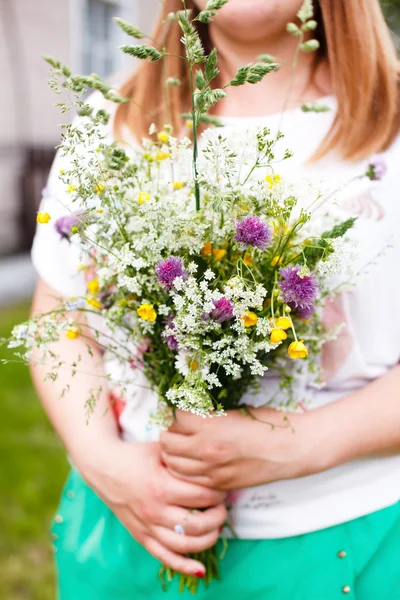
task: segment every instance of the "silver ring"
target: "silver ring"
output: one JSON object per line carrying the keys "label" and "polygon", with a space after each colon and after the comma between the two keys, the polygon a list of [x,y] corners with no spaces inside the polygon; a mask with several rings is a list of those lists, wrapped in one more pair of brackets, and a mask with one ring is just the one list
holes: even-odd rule
{"label": "silver ring", "polygon": [[184,526],[180,524],[176,524],[174,527],[175,534],[176,533],[180,535],[185,535],[185,531]]}

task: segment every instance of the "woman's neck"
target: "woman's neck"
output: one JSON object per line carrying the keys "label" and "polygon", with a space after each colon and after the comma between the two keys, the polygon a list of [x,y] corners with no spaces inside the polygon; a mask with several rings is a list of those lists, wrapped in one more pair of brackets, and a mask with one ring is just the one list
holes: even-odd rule
{"label": "woman's neck", "polygon": [[218,28],[211,27],[210,34],[213,46],[217,48],[219,56],[219,65],[223,84],[233,78],[240,66],[256,62],[259,55],[267,53],[275,57],[281,65],[280,69],[267,75],[261,82],[255,85],[247,85],[229,88],[229,94],[217,106],[218,115],[233,116],[255,116],[273,114],[281,111],[285,103],[290,87],[290,96],[287,102],[287,108],[292,108],[298,106],[304,102],[310,102],[331,93],[328,64],[324,61],[320,61],[315,70],[316,54],[300,52],[298,56],[296,68],[293,75],[293,61],[298,40],[292,37],[285,32],[272,38],[264,39],[239,40],[231,37]]}

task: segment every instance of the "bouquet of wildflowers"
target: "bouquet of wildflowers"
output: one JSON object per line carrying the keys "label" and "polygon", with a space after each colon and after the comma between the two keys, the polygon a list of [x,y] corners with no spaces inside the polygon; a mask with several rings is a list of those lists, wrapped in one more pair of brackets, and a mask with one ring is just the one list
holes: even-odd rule
{"label": "bouquet of wildflowers", "polygon": [[[110,101],[127,102],[97,76],[73,76],[67,66],[47,57],[52,67],[51,85],[57,93],[66,88],[71,102],[58,104],[64,112],[74,107],[81,117],[79,123],[65,127],[61,147],[71,166],[59,174],[71,198],[71,212],[54,223],[44,207],[36,218],[43,227],[55,226],[60,235],[80,247],[87,288],[87,295],[62,301],[55,311],[35,317],[14,329],[9,346],[22,349],[18,355],[28,361],[35,350],[35,359],[49,364],[49,377],[55,379],[62,364],[51,350],[51,343],[65,335],[72,340],[85,333],[73,315],[78,311],[87,313],[91,333],[118,362],[141,370],[159,398],[159,407],[152,421],[167,427],[176,408],[204,417],[221,416],[227,410],[241,406],[242,398],[256,391],[267,369],[277,369],[281,374],[281,387],[285,394],[284,408],[297,408],[290,388],[297,370],[308,370],[317,383],[319,375],[318,356],[327,335],[320,322],[318,308],[332,290],[332,273],[342,266],[339,255],[347,252],[344,240],[355,219],[336,220],[333,212],[313,217],[324,202],[323,195],[310,185],[300,186],[281,177],[276,167],[281,160],[291,160],[290,150],[276,157],[276,143],[283,135],[272,136],[267,128],[251,128],[242,136],[228,134],[215,126],[198,135],[200,123],[219,124],[209,112],[230,86],[254,84],[280,66],[265,55],[257,64],[244,66],[224,88],[212,87],[218,72],[216,49],[206,56],[190,13],[183,7],[183,11],[168,16],[182,27],[182,40],[192,80],[192,111],[186,116],[194,134],[191,139],[177,135],[168,124],[152,126],[142,148],[127,152],[106,137],[101,129],[110,117],[104,110],[95,111],[83,98],[87,88],[96,88]],[[298,14],[299,24],[288,24],[288,31],[299,38],[297,51],[314,51],[318,45],[315,40],[304,41],[304,33],[314,28],[311,2],[306,1]],[[148,45],[123,46],[123,51],[145,60],[163,60],[165,52]],[[218,551],[214,548],[195,556],[207,565],[206,584],[218,575]],[[227,0],[210,0],[206,9],[196,19],[208,23]],[[140,39],[142,34],[129,23],[116,20],[127,34]],[[181,576],[181,587],[196,591],[197,578]],[[379,177],[379,165],[372,162],[366,175],[373,179]],[[87,402],[88,411],[93,410],[96,399],[96,389]],[[102,316],[102,326],[96,326],[93,314]],[[169,579],[175,574],[163,567],[162,575]],[[74,373],[79,367],[79,356],[71,367]]]}

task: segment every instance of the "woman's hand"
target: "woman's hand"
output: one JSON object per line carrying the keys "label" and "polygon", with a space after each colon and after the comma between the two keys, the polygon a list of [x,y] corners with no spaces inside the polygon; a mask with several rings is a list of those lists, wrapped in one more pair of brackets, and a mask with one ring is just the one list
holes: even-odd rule
{"label": "woman's hand", "polygon": [[[202,577],[205,573],[204,565],[183,555],[204,550],[210,547],[217,541],[220,529],[226,518],[226,510],[223,503],[225,494],[197,484],[183,481],[172,476],[161,462],[161,452],[159,443],[142,443],[130,444],[119,440],[107,445],[105,454],[101,449],[101,455],[94,459],[90,457],[91,464],[78,464],[78,468],[88,483],[107,504],[136,540],[165,565],[182,573]],[[174,532],[175,525],[184,527],[185,535]]]}
{"label": "woman's hand", "polygon": [[207,419],[178,411],[176,420],[168,431],[161,434],[162,459],[172,475],[197,484],[225,490],[248,487],[282,479],[297,477],[309,473],[309,457],[312,451],[314,435],[308,424],[308,415],[289,414],[285,417],[284,413],[271,409],[262,408],[256,409],[251,408],[251,413],[254,418],[239,410],[228,411],[226,416]]}

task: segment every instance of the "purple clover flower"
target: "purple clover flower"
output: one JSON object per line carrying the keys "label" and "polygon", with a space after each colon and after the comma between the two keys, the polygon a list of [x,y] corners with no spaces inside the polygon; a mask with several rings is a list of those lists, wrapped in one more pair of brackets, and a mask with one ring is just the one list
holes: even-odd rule
{"label": "purple clover flower", "polygon": [[377,180],[378,181],[382,179],[386,173],[387,167],[385,161],[379,155],[375,155],[370,158],[368,166],[367,165],[366,175],[369,179],[373,181]]}
{"label": "purple clover flower", "polygon": [[168,259],[160,261],[156,267],[156,272],[158,276],[158,280],[164,288],[168,290],[172,288],[175,278],[180,277],[186,279],[189,273],[183,268],[184,266],[183,260],[181,258],[174,256],[170,256]]}
{"label": "purple clover flower", "polygon": [[242,247],[252,246],[257,248],[264,249],[271,245],[273,235],[270,227],[258,217],[254,216],[247,216],[239,221],[236,221],[236,234],[234,238]]}
{"label": "purple clover flower", "polygon": [[66,215],[61,217],[57,219],[54,226],[57,232],[61,237],[61,239],[66,239],[69,241],[72,234],[71,229],[79,224],[80,220],[80,214],[72,214]]}
{"label": "purple clover flower", "polygon": [[233,310],[234,306],[233,303],[224,296],[219,299],[214,301],[214,309],[210,313],[210,317],[214,319],[220,323],[230,320],[233,316]]}
{"label": "purple clover flower", "polygon": [[302,267],[300,264],[279,269],[281,278],[280,287],[284,302],[297,311],[306,309],[311,310],[314,306],[314,302],[319,288],[316,276],[312,272],[310,275],[302,276],[300,274]]}
{"label": "purple clover flower", "polygon": [[296,308],[294,304],[289,302],[288,306],[293,310],[297,310],[296,311],[300,319],[308,320],[312,317],[315,311],[315,305],[313,304],[308,307],[300,308]]}
{"label": "purple clover flower", "polygon": [[[167,334],[164,330],[163,337],[165,342],[170,350],[175,351],[177,350],[179,345],[178,341],[174,335],[172,334]],[[173,320],[175,315],[171,315],[165,319],[166,329],[173,330],[175,330],[175,325]]]}

